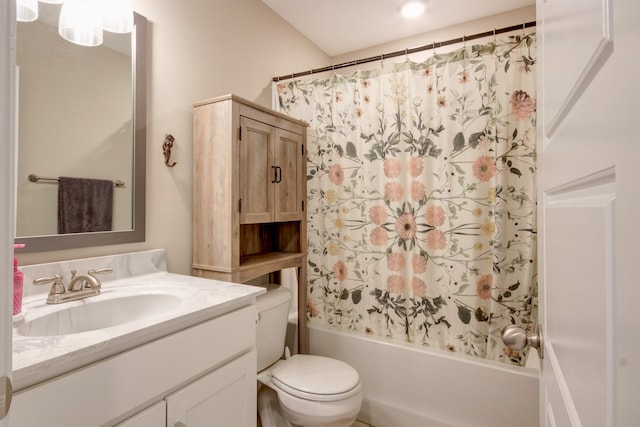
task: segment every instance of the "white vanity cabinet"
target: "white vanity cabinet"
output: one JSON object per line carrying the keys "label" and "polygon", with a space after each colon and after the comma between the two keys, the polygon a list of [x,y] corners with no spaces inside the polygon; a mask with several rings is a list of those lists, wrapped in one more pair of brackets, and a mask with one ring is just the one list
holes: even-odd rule
{"label": "white vanity cabinet", "polygon": [[157,403],[119,424],[115,427],[162,427],[167,426],[166,409],[166,403],[164,400]]}
{"label": "white vanity cabinet", "polygon": [[103,360],[17,392],[14,396],[11,414],[13,427],[40,427],[107,426],[136,427],[184,426],[193,427],[217,425],[240,427],[256,427],[256,363],[255,340],[256,310],[254,304],[243,307],[107,358]]}
{"label": "white vanity cabinet", "polygon": [[[254,352],[250,352],[170,395],[166,398],[167,410],[167,427],[209,427],[213,425],[224,426],[243,426],[256,425],[256,407],[254,402],[246,398],[247,389],[252,390],[255,396],[256,383],[255,374],[257,362]],[[247,375],[249,371],[253,371],[253,375]]]}

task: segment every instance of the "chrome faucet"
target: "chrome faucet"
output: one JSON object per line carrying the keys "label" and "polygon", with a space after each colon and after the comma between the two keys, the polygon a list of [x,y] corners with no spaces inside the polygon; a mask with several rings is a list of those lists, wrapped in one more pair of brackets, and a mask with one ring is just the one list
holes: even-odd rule
{"label": "chrome faucet", "polygon": [[[90,270],[86,275],[82,275],[76,276],[76,270],[71,270],[71,279],[67,287],[67,292],[76,292],[85,289],[89,288],[95,290],[99,292],[101,287],[101,283],[94,275],[98,272],[95,270]],[[102,270],[101,268],[100,272],[107,272]],[[110,273],[113,269],[108,269]]]}
{"label": "chrome faucet", "polygon": [[80,299],[100,294],[101,290],[101,283],[95,275],[100,274],[109,273],[114,270],[108,267],[96,270],[92,269],[85,275],[76,276],[76,270],[71,271],[72,276],[68,286],[65,288],[61,275],[56,275],[49,277],[44,277],[38,278],[33,281],[33,285],[43,285],[53,282],[53,283],[46,301],[47,304],[56,304]]}

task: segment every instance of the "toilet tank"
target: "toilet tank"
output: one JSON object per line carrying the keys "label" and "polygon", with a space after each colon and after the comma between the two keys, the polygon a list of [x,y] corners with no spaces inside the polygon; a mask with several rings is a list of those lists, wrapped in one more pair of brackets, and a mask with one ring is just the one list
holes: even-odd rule
{"label": "toilet tank", "polygon": [[289,306],[291,298],[291,292],[287,289],[277,285],[270,285],[266,294],[258,296],[256,304],[258,313],[257,334],[257,341],[256,346],[257,350],[258,368],[257,373],[279,360],[283,354],[284,350],[288,320]]}

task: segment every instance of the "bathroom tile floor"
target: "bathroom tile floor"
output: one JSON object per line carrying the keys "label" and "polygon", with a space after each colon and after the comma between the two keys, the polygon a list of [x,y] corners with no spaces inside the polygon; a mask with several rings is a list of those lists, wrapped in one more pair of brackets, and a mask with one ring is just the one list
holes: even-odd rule
{"label": "bathroom tile floor", "polygon": [[[355,421],[355,423],[350,427],[375,427],[360,421]],[[259,418],[258,418],[257,422],[257,426],[260,427],[261,427],[261,424]]]}

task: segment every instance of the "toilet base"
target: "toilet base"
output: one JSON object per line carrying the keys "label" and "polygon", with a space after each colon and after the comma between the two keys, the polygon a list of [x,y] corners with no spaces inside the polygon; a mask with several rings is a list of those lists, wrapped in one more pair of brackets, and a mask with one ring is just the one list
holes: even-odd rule
{"label": "toilet base", "polygon": [[282,412],[278,399],[277,393],[272,389],[264,385],[258,393],[258,409],[260,420],[262,427],[296,427],[287,420]]}
{"label": "toilet base", "polygon": [[[278,393],[270,387],[266,386],[262,386],[258,394],[258,408],[260,420],[262,427],[351,427],[355,420],[355,416],[337,417],[329,417],[315,423],[295,424],[289,421],[279,400]],[[297,414],[288,410],[288,416],[295,419],[301,416],[301,414]],[[307,418],[305,415],[301,417]]]}

